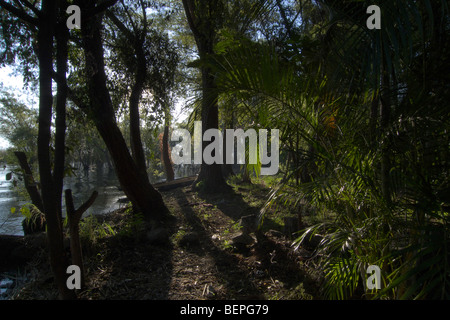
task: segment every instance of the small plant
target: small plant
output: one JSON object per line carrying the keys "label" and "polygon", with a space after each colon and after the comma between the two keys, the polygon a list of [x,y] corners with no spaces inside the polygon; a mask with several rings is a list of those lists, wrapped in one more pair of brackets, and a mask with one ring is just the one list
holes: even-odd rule
{"label": "small plant", "polygon": [[231,240],[224,240],[223,243],[223,248],[227,250],[228,249],[233,249],[233,244]]}
{"label": "small plant", "polygon": [[96,242],[96,238],[95,231],[98,226],[98,221],[92,216],[88,216],[80,221],[79,227],[80,229],[80,239],[85,240],[92,243]]}
{"label": "small plant", "polygon": [[211,219],[212,215],[211,213],[205,213],[202,215],[203,219],[203,220],[208,221],[209,219],[210,217]]}
{"label": "small plant", "polygon": [[177,232],[173,237],[173,241],[174,243],[178,243],[184,236],[186,233],[186,231],[185,230],[180,228]]}
{"label": "small plant", "polygon": [[196,189],[201,192],[205,191],[205,185],[204,181],[199,181],[195,186]]}
{"label": "small plant", "polygon": [[231,227],[232,231],[235,232],[236,232],[242,229],[244,227],[238,222],[234,223]]}
{"label": "small plant", "polygon": [[102,223],[102,228],[99,229],[99,233],[102,238],[104,237],[113,236],[117,233],[113,230],[113,229],[111,225],[105,222]]}
{"label": "small plant", "polygon": [[242,227],[239,222],[235,222],[237,223],[233,223],[230,227],[225,229],[223,232],[224,235],[229,235],[230,233],[234,233],[239,231]]}
{"label": "small plant", "polygon": [[295,287],[291,292],[291,294],[289,297],[289,299],[294,300],[292,299],[299,300],[312,300],[313,298],[313,296],[307,292],[305,288],[303,283],[301,283]]}
{"label": "small plant", "polygon": [[116,231],[114,231],[111,225],[105,222],[101,223],[99,221],[94,215],[89,215],[80,221],[80,225],[79,226],[80,230],[79,235],[81,240],[90,243],[96,243],[98,239],[106,238],[107,237],[116,235]]}
{"label": "small plant", "polygon": [[26,232],[33,232],[29,230],[40,230],[44,231],[46,228],[45,215],[32,204],[28,203],[21,206],[17,213],[17,210],[15,206],[10,209],[12,214],[21,214],[25,219],[25,223],[24,227],[26,230]]}
{"label": "small plant", "polygon": [[142,213],[133,213],[131,207],[130,209],[126,211],[127,218],[126,223],[122,228],[118,235],[123,236],[132,237],[140,233],[145,230],[145,223],[144,217]]}

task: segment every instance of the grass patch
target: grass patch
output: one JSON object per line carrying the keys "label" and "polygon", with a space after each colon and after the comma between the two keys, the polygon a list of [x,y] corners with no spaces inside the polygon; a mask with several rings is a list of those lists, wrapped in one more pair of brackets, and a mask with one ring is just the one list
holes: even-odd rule
{"label": "grass patch", "polygon": [[98,240],[107,237],[116,235],[116,231],[114,231],[112,227],[109,223],[105,222],[100,222],[98,218],[93,215],[89,215],[80,221],[79,232],[80,236],[80,240],[85,243],[91,243],[95,244]]}

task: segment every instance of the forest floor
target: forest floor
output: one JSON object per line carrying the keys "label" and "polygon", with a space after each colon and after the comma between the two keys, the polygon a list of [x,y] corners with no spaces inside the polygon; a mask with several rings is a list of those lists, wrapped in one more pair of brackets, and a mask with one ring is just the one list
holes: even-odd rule
{"label": "forest floor", "polygon": [[[148,241],[139,216],[133,215],[130,208],[124,208],[96,218],[84,219],[81,230],[86,278],[86,289],[76,292],[79,299],[105,299],[188,299],[315,299],[320,298],[318,292],[319,277],[312,267],[291,247],[292,241],[283,235],[282,218],[273,211],[265,220],[262,231],[257,237],[252,233],[242,241],[242,226],[239,222],[241,217],[257,214],[271,189],[262,181],[252,184],[234,184],[231,191],[225,194],[205,195],[195,191],[189,186],[161,192],[166,204],[174,218],[165,227],[168,231],[167,240],[160,244]],[[27,267],[28,281],[14,295],[13,299],[55,299],[57,296],[45,249],[38,251]]]}

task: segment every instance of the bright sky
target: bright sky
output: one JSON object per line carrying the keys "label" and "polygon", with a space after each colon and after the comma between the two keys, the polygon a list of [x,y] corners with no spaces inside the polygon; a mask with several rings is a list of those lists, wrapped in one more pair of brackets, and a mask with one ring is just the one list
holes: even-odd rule
{"label": "bright sky", "polygon": [[[3,85],[3,87],[15,93],[16,98],[21,101],[28,105],[32,99],[34,105],[37,107],[38,103],[37,98],[31,91],[23,89],[23,78],[19,75],[14,75],[11,67],[5,66],[7,67],[0,68],[0,81]],[[181,122],[188,117],[188,113],[183,111],[182,109],[187,102],[182,100],[177,103],[173,112],[174,120],[177,122]],[[4,149],[9,147],[10,145],[6,140],[0,137],[0,149]]]}

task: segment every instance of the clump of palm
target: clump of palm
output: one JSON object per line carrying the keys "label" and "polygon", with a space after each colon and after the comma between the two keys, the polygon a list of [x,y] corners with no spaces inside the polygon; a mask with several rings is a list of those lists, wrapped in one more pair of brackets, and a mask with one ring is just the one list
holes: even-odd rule
{"label": "clump of palm", "polygon": [[[448,298],[450,274],[448,248],[450,244],[449,229],[449,126],[450,113],[446,103],[449,93],[442,81],[430,86],[426,79],[432,74],[444,81],[446,75],[426,60],[444,47],[447,57],[435,61],[448,66],[448,45],[441,44],[444,30],[448,28],[448,11],[445,2],[381,1],[384,29],[370,33],[362,23],[361,14],[367,3],[359,1],[324,1],[332,17],[320,34],[299,34],[285,46],[253,42],[249,40],[229,41],[227,49],[209,62],[218,75],[218,87],[223,95],[240,99],[257,118],[261,126],[280,129],[280,146],[284,155],[295,152],[299,161],[287,168],[283,182],[274,189],[261,213],[263,218],[267,208],[280,202],[293,204],[306,203],[320,211],[334,212],[335,220],[308,227],[294,243],[298,248],[310,235],[319,234],[324,236],[315,253],[324,274],[324,295],[329,298],[350,299],[360,288],[366,297],[389,298]],[[382,271],[382,290],[370,292],[365,287],[367,265],[378,265]],[[288,147],[294,136],[300,141],[295,151]],[[301,183],[295,184],[294,176],[301,177]],[[322,57],[314,52],[325,52]]]}

